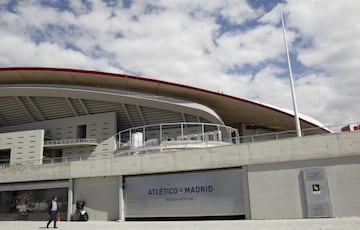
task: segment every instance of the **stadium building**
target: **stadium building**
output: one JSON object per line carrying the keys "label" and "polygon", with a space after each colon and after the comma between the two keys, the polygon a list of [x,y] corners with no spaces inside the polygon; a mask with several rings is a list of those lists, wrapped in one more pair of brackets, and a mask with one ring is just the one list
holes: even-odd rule
{"label": "stadium building", "polygon": [[91,220],[208,219],[270,219],[360,216],[360,179],[360,131],[334,133],[309,117],[300,116],[303,137],[296,137],[294,116],[285,110],[251,101],[201,89],[167,82],[133,76],[92,71],[52,68],[0,68],[0,220],[47,220],[47,201],[54,195],[58,196],[62,219],[71,220],[76,210],[76,201],[83,200]]}

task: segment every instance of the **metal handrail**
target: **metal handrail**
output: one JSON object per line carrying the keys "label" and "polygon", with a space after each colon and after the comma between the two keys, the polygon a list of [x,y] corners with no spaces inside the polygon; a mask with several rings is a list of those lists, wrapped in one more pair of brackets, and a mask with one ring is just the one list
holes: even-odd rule
{"label": "metal handrail", "polygon": [[[254,135],[240,136],[240,143],[252,143],[260,141],[273,140],[277,140],[295,137],[297,137],[297,131],[295,130],[286,130],[288,131],[283,131],[267,133],[257,134]],[[307,136],[320,134],[320,132],[314,132],[317,134],[311,134],[312,131],[317,131],[321,130],[324,133],[337,133],[326,127],[317,127],[315,128],[311,128],[303,129],[301,130],[302,136]]]}
{"label": "metal handrail", "polygon": [[[165,123],[134,127],[120,131],[115,135],[118,143],[117,145],[117,149],[124,147],[136,148],[140,147],[144,148],[151,142],[155,143],[160,146],[163,141],[188,140],[188,141],[195,140],[200,140],[204,142],[209,141],[226,142],[235,144],[240,143],[238,130],[229,126],[219,124],[188,122],[181,122],[179,123]],[[141,134],[136,138],[135,134]]]}
{"label": "metal handrail", "polygon": [[44,141],[44,144],[45,146],[50,145],[58,145],[75,144],[98,144],[97,140],[93,138],[79,138],[75,139],[62,139],[48,140]]}

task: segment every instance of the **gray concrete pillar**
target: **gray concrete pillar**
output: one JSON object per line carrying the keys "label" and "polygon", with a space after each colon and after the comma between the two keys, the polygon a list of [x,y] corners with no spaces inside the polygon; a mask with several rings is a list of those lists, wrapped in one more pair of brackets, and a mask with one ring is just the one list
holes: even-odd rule
{"label": "gray concrete pillar", "polygon": [[250,198],[249,187],[248,174],[248,170],[247,166],[243,166],[242,168],[242,172],[243,190],[244,197],[245,213],[246,219],[251,219],[251,213]]}
{"label": "gray concrete pillar", "polygon": [[74,196],[73,191],[73,179],[71,178],[69,179],[68,196],[68,206],[67,217],[67,221],[70,221],[71,220],[71,216],[73,211],[73,194]]}
{"label": "gray concrete pillar", "polygon": [[120,175],[119,178],[119,221],[125,221],[125,212],[124,207],[125,209],[124,200],[124,187],[123,176]]}

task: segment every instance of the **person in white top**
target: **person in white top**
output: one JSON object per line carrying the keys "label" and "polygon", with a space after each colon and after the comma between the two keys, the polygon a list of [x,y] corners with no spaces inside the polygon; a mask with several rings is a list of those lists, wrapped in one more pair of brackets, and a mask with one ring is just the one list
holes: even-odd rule
{"label": "person in white top", "polygon": [[54,228],[57,228],[56,224],[57,220],[58,208],[57,201],[57,197],[55,196],[53,196],[51,201],[49,202],[48,209],[48,213],[50,214],[50,218],[48,222],[46,227],[49,228],[49,226],[52,220],[53,222],[54,220]]}

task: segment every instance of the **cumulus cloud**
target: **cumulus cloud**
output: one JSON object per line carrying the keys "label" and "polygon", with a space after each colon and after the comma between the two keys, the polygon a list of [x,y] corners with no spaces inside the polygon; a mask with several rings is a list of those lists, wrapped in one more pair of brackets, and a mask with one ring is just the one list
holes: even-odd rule
{"label": "cumulus cloud", "polygon": [[292,104],[280,17],[280,7],[285,12],[288,40],[292,57],[299,111],[327,124],[337,124],[358,121],[360,109],[353,105],[359,95],[357,87],[360,83],[360,79],[356,76],[360,69],[360,28],[358,24],[360,17],[356,10],[360,8],[360,2],[353,0],[339,3],[335,1],[313,0],[284,2],[280,0],[268,1],[220,0],[211,1],[187,0],[118,1],[114,0],[98,1],[53,1],[20,0],[0,2],[0,30],[1,34],[0,57],[0,66],[41,66],[81,68],[132,74],[185,84],[259,101],[292,110]]}
{"label": "cumulus cloud", "polygon": [[297,46],[297,58],[304,66],[315,71],[310,74],[306,74],[298,81],[300,94],[303,99],[300,99],[301,106],[307,110],[313,116],[328,123],[334,123],[355,122],[359,120],[360,109],[354,105],[360,95],[357,86],[360,85],[360,79],[357,75],[360,70],[360,45],[359,41],[360,35],[360,28],[357,23],[360,19],[356,9],[360,7],[360,3],[356,1],[347,1],[340,4],[332,3],[327,1],[318,0],[316,1],[307,1],[307,4],[300,4],[291,0],[287,6],[289,27],[297,30],[298,36],[301,40]]}

